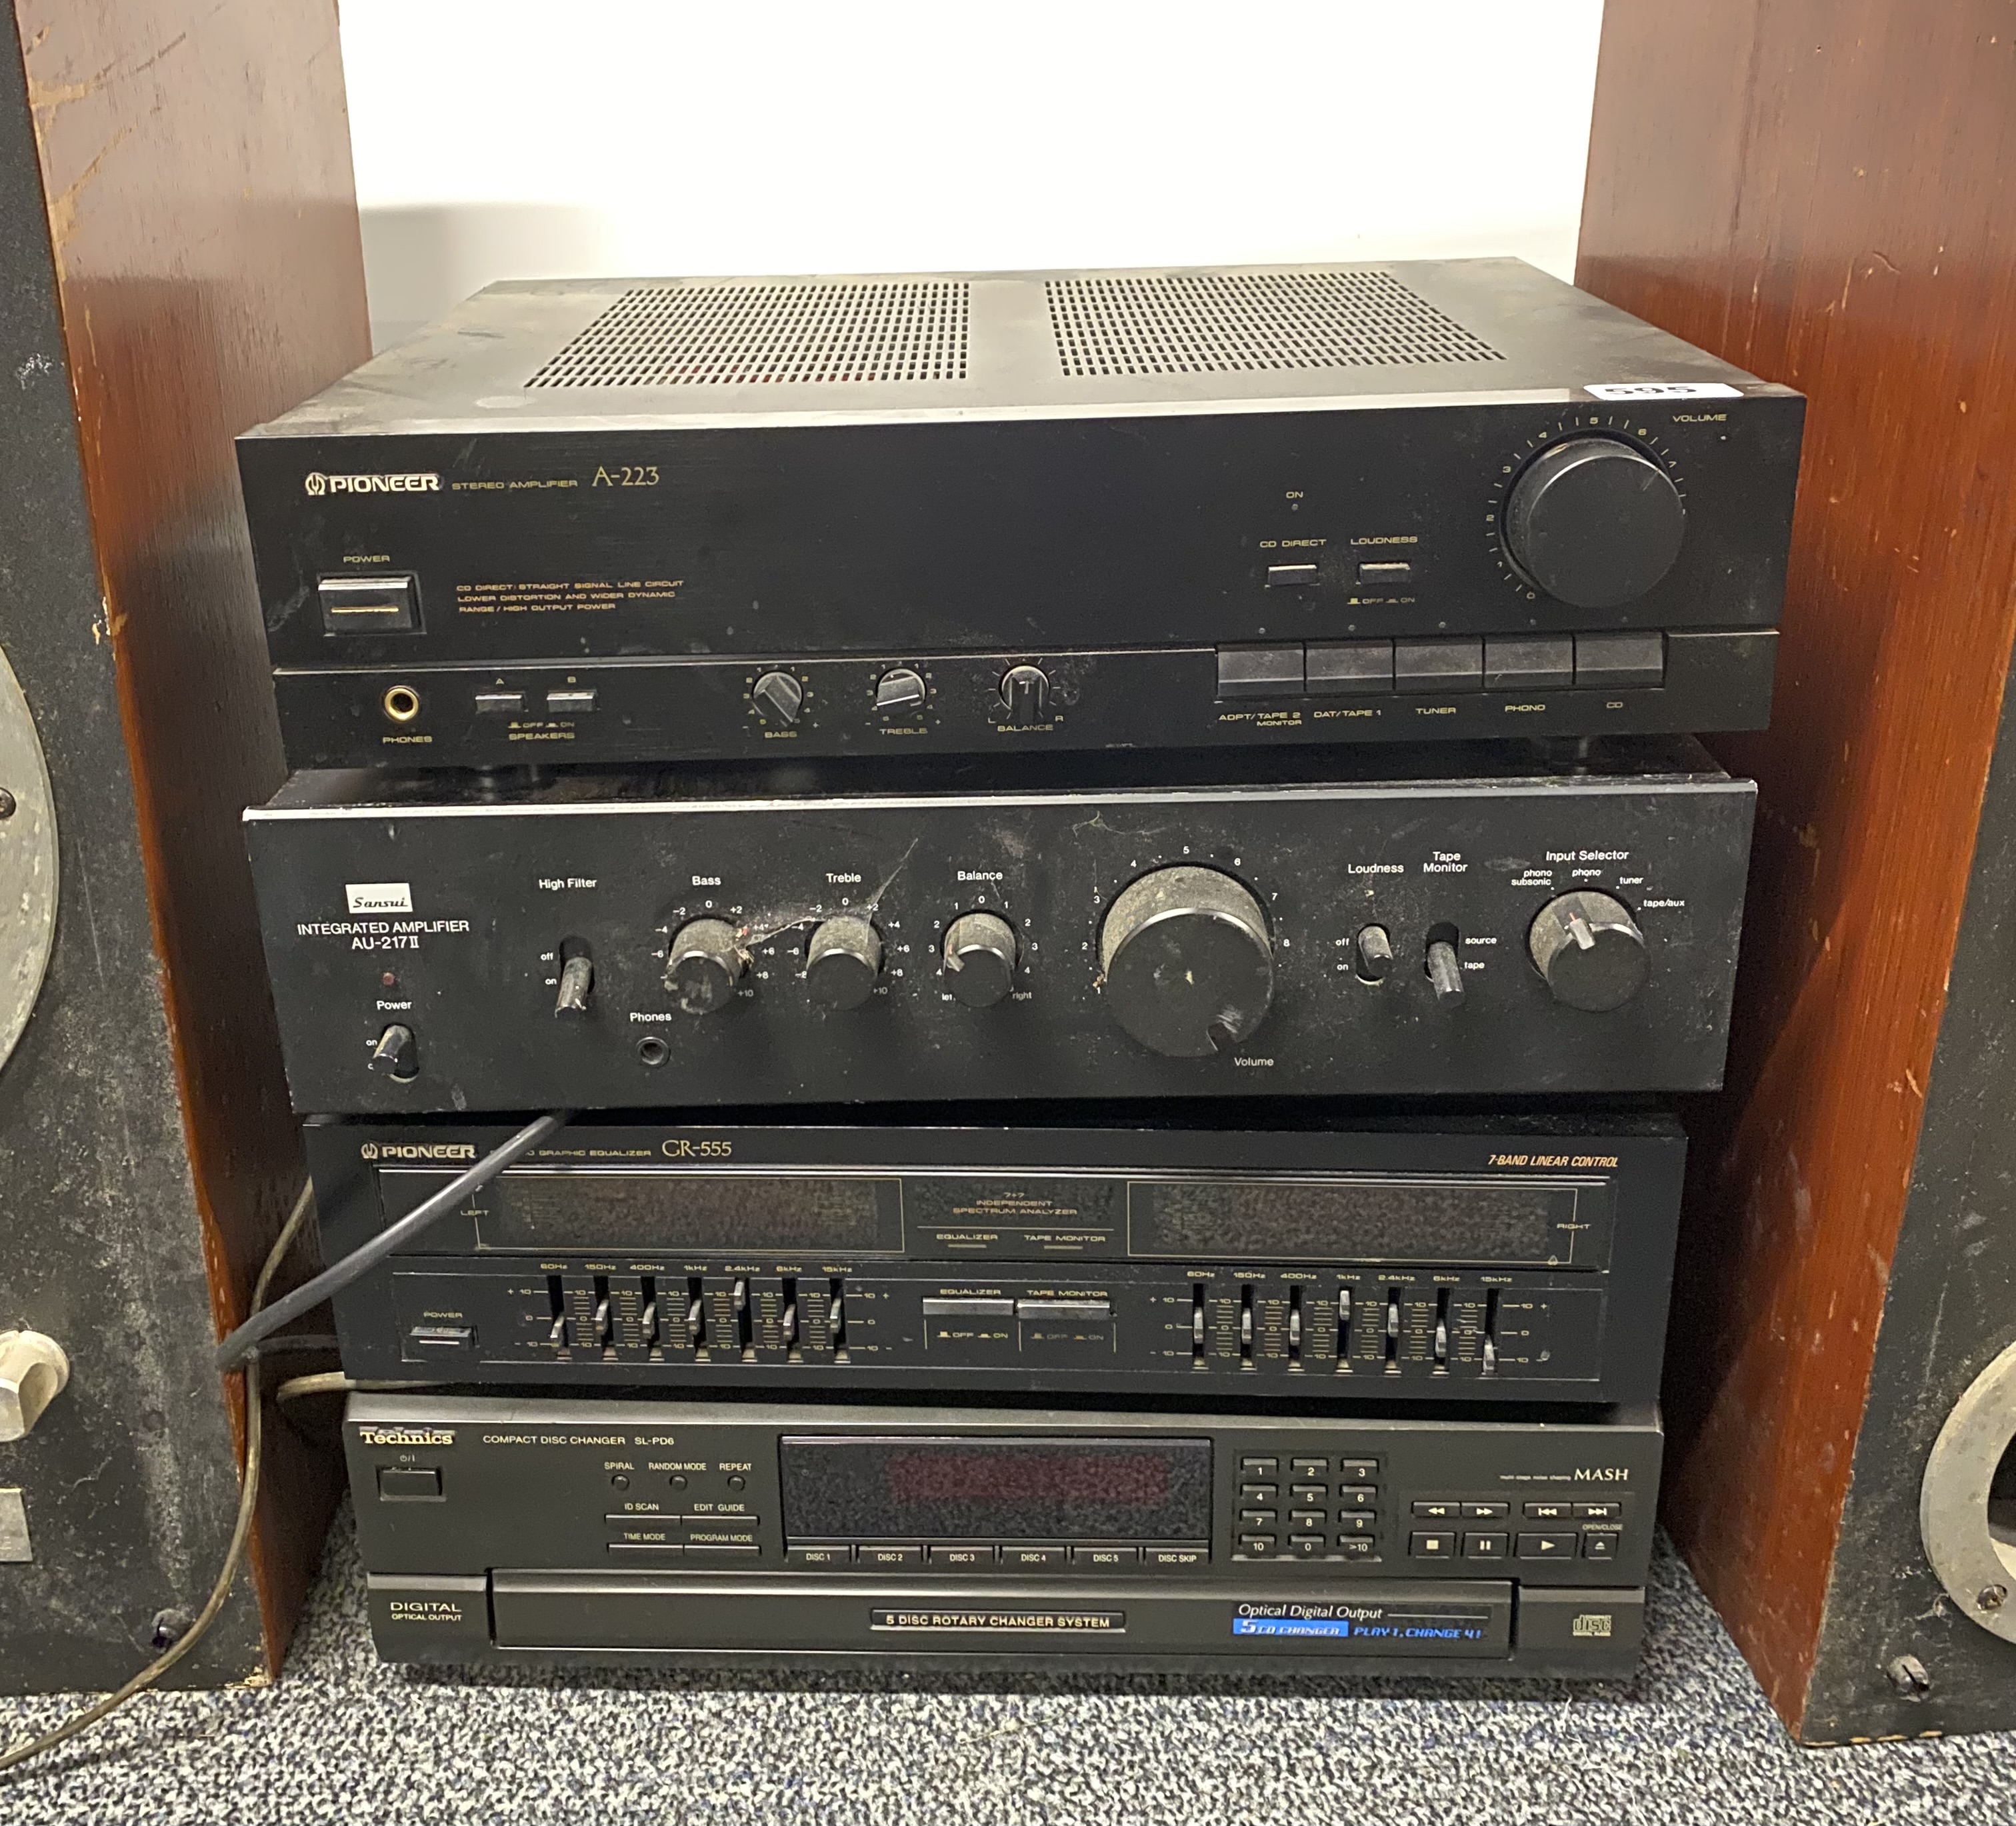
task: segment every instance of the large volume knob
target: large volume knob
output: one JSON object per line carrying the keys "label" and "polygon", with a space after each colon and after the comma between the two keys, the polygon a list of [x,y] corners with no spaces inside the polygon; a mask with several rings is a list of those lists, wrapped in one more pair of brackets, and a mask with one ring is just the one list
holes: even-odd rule
{"label": "large volume knob", "polygon": [[1615,607],[1642,596],[1664,577],[1678,556],[1685,528],[1685,506],[1676,487],[1658,464],[1630,445],[1604,437],[1582,437],[1556,444],[1534,459],[1517,479],[1507,501],[1504,531],[1508,550],[1521,570],[1547,594],[1571,606],[1592,610]]}
{"label": "large volume knob", "polygon": [[806,984],[813,998],[831,1009],[843,1010],[859,1007],[873,991],[880,973],[883,951],[880,936],[869,919],[842,914],[825,920],[815,929],[807,949]]}
{"label": "large volume knob", "polygon": [[1612,896],[1592,889],[1567,893],[1548,902],[1536,917],[1529,931],[1528,951],[1556,999],[1568,1005],[1595,1013],[1620,1007],[1643,986],[1650,971],[1645,939],[1626,907]]}
{"label": "large volume knob", "polygon": [[991,1007],[1005,999],[1013,989],[1019,948],[1015,931],[1006,920],[988,912],[967,913],[951,922],[942,949],[946,982],[956,999],[970,1007]]}
{"label": "large volume knob", "polygon": [[728,922],[712,917],[689,921],[675,934],[669,946],[664,981],[683,1013],[697,1016],[711,1014],[730,1005],[747,962],[737,943],[735,929]]}
{"label": "large volume knob", "polygon": [[1235,879],[1215,870],[1185,864],[1155,870],[1134,882],[1116,899],[1100,929],[1100,961],[1107,998],[1122,1028],[1143,1045],[1168,1057],[1202,1057],[1246,1038],[1259,1025],[1270,1002],[1273,983],[1273,953],[1262,911],[1255,898]]}

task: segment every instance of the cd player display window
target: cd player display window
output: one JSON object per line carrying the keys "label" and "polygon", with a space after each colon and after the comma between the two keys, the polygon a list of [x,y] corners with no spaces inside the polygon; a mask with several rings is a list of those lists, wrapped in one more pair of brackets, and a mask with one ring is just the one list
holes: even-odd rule
{"label": "cd player display window", "polygon": [[478,1219],[479,1247],[487,1251],[556,1251],[581,1247],[687,1255],[767,1252],[838,1253],[855,1255],[901,1254],[902,1248],[902,1187],[899,1180],[855,1175],[833,1176],[542,1170],[506,1173],[494,1203]]}
{"label": "cd player display window", "polygon": [[792,1538],[931,1538],[1003,1541],[1206,1540],[1211,1534],[1211,1447],[1202,1439],[1071,1442],[1054,1439],[841,1438],[785,1437],[780,1451],[786,1531]]}
{"label": "cd player display window", "polygon": [[1579,1208],[1600,1201],[1601,1182],[1517,1182],[1504,1180],[1419,1180],[1369,1178],[1327,1181],[1186,1180],[1135,1180],[1129,1184],[1129,1253],[1134,1258],[1198,1259],[1221,1255],[1233,1244],[1251,1256],[1309,1262],[1450,1260],[1540,1265],[1589,1265],[1592,1212]]}

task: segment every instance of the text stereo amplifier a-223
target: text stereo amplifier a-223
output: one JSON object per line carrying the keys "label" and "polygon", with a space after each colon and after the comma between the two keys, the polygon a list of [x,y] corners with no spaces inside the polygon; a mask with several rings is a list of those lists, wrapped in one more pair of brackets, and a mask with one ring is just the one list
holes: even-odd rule
{"label": "text stereo amplifier a-223", "polygon": [[1331,762],[1417,762],[1412,776],[1330,769],[1325,783],[1007,788],[997,767],[970,764],[986,783],[877,793],[859,778],[561,774],[468,792],[448,773],[300,774],[247,824],[264,936],[295,1107],[316,1115],[1166,1096],[1633,1093],[1713,1089],[1723,1073],[1755,794],[1690,741],[1662,737],[1609,744],[1566,765],[1521,750],[1335,751]]}
{"label": "text stereo amplifier a-223", "polygon": [[1213,747],[1754,729],[1767,721],[1805,402],[1515,260],[1237,269],[535,283],[499,286],[239,444],[287,756],[294,766],[604,764],[851,753]]}
{"label": "text stereo amplifier a-223", "polygon": [[1058,1410],[353,1395],[344,1428],[375,1643],[387,1659],[445,1663],[613,1662],[785,1666],[906,1659],[927,1664],[1624,1678],[1636,1664],[1661,1446],[1654,1409],[1614,1409],[1596,1420],[1507,1421]]}
{"label": "text stereo amplifier a-223", "polygon": [[[707,1127],[582,1118],[513,1165],[336,1299],[345,1369],[365,1379],[694,1389],[1055,1392],[1252,1402],[1613,1403],[1657,1396],[1685,1147],[1669,1117],[1535,1117],[1381,1122],[1298,1105],[1237,1133],[1166,1121],[995,1126],[868,1122]],[[510,1134],[507,1122],[438,1119],[313,1121],[307,1134],[326,1258],[366,1244]]]}

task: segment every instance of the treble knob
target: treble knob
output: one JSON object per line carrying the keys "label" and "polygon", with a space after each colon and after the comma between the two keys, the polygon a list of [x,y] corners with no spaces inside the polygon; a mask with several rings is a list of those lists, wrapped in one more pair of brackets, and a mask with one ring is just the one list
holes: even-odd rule
{"label": "treble knob", "polygon": [[1590,1012],[1607,1012],[1629,1000],[1644,985],[1649,975],[1649,958],[1644,938],[1627,908],[1614,897],[1595,890],[1579,890],[1564,894],[1548,902],[1536,917],[1528,934],[1528,952],[1557,1001]]}
{"label": "treble knob", "polygon": [[1200,866],[1179,865],[1154,870],[1135,881],[1116,898],[1100,928],[1100,960],[1106,997],[1121,1025],[1140,1043],[1166,1057],[1206,1057],[1246,1038],[1259,1025],[1270,1003],[1273,978],[1272,947],[1262,909],[1251,892],[1229,874]]}
{"label": "treble knob", "polygon": [[686,924],[674,935],[668,948],[664,982],[682,1013],[695,1016],[710,1015],[729,1006],[747,963],[739,945],[735,928],[725,920],[704,917]]}
{"label": "treble knob", "polygon": [[881,937],[870,919],[855,915],[838,915],[822,922],[815,930],[808,946],[805,977],[808,989],[814,999],[835,1011],[859,1008],[869,998],[879,978],[884,957]]}

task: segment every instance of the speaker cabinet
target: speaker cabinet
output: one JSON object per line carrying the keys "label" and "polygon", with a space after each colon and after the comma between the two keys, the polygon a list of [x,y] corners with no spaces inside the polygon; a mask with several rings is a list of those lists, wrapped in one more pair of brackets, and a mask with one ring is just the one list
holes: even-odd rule
{"label": "speaker cabinet", "polygon": [[2016,587],[2016,23],[2005,1],[1611,0],[1605,13],[1578,279],[1600,296],[1810,397],[1805,453],[1771,729],[1715,744],[1725,762],[1760,783],[1757,840],[1726,1093],[1695,1112],[1694,1163],[1665,1406],[1674,1441],[1665,1512],[1672,1532],[1784,1719],[1807,1742],[2016,1727],[2016,1565],[2008,1443],[2016,1374],[1989,1374],[2016,1339],[2016,740],[2004,711]]}
{"label": "speaker cabinet", "polygon": [[[224,1555],[238,1501],[242,1413],[210,1363],[302,1180],[237,827],[240,808],[268,795],[283,775],[231,438],[329,382],[369,353],[335,7],[313,0],[17,0],[18,38],[0,45],[0,1686],[9,1691],[111,1687],[132,1673],[202,1605]],[[265,1479],[250,1570],[213,1633],[171,1678],[193,1685],[261,1680],[276,1669],[338,1486],[337,1460],[268,1414]]]}

